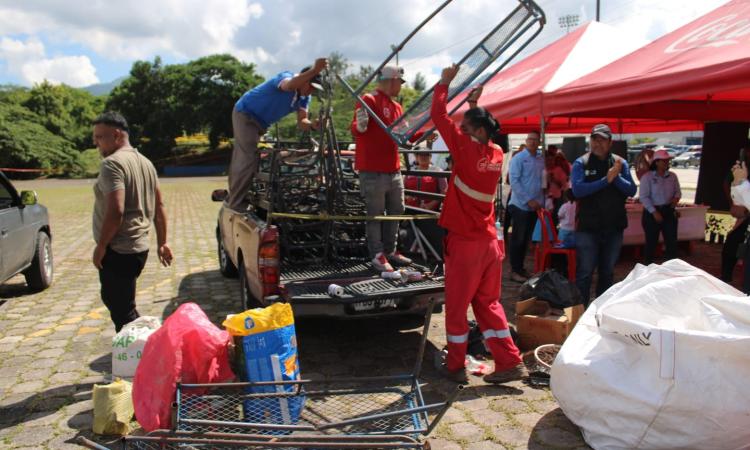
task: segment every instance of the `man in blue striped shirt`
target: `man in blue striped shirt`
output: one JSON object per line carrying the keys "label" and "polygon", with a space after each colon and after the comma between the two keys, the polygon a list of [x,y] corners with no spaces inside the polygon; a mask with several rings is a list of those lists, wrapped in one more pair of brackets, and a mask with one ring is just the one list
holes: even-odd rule
{"label": "man in blue striped shirt", "polygon": [[540,134],[537,130],[528,133],[526,141],[526,149],[512,158],[509,172],[512,195],[509,206],[512,231],[510,242],[510,256],[512,272],[510,277],[512,281],[525,282],[530,276],[523,266],[528,246],[537,217],[537,212],[544,204],[543,182],[544,160],[538,149],[540,142]]}

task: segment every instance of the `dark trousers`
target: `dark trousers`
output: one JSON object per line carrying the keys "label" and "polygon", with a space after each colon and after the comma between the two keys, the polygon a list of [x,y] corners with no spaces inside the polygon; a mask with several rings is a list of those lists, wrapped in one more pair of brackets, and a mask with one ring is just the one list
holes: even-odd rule
{"label": "dark trousers", "polygon": [[642,226],[644,230],[646,242],[644,252],[645,265],[653,263],[654,254],[658,241],[660,232],[663,237],[665,248],[665,260],[673,259],[677,257],[677,249],[678,219],[674,208],[669,205],[663,205],[661,206],[656,206],[656,210],[662,215],[663,219],[661,223],[655,221],[653,214],[644,209],[642,216]]}
{"label": "dark trousers", "polygon": [[524,262],[527,250],[537,218],[536,212],[523,210],[514,205],[510,205],[509,208],[511,216],[512,231],[510,239],[510,258],[512,271],[518,273],[524,273]]}
{"label": "dark trousers", "polygon": [[737,261],[737,251],[740,244],[744,239],[746,230],[750,222],[750,218],[745,218],[742,222],[729,233],[726,238],[722,249],[721,272],[721,279],[726,282],[732,282],[732,274]]}
{"label": "dark trousers", "polygon": [[110,312],[111,318],[115,326],[116,331],[119,332],[123,326],[139,317],[135,304],[136,288],[136,281],[144,266],[148,255],[148,251],[139,253],[129,254],[118,253],[108,247],[102,262],[102,267],[99,271],[99,276],[101,287],[101,295],[103,302]]}
{"label": "dark trousers", "polygon": [[597,284],[595,292],[597,297],[606,291],[613,283],[613,273],[615,265],[619,257],[623,239],[623,230],[611,230],[610,231],[588,232],[576,231],[576,261],[577,265],[576,276],[576,284],[582,296],[585,307],[589,305],[592,277],[595,269],[598,273]]}

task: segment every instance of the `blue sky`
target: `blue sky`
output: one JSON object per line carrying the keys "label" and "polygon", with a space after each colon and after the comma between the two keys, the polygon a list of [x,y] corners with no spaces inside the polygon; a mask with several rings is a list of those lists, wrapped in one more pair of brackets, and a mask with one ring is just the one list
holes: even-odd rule
{"label": "blue sky", "polygon": [[[285,69],[298,70],[316,57],[339,51],[356,67],[360,65],[377,65],[389,54],[390,45],[398,42],[443,0],[356,0],[287,0],[133,0],[117,4],[98,0],[0,0],[0,84],[11,83],[30,86],[43,80],[80,86],[109,81],[127,75],[134,60],[151,60],[158,55],[166,63],[180,63],[213,53],[229,53],[246,62],[255,63],[261,74],[268,76]],[[454,0],[452,4],[412,42],[400,57],[410,80],[418,71],[427,76],[428,82],[436,80],[441,68],[462,56],[466,49],[517,5],[516,0]],[[619,27],[624,35],[652,40],[727,2],[722,0],[601,0],[602,22]],[[596,0],[538,0],[548,19],[548,25],[527,51],[534,51],[561,37],[566,31],[558,25],[558,17],[578,14],[580,24],[594,19]]]}

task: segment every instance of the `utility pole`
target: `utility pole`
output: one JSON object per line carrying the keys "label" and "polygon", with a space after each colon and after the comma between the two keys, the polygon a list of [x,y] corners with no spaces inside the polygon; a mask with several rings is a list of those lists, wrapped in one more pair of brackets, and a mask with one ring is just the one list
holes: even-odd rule
{"label": "utility pole", "polygon": [[600,0],[596,0],[596,21],[599,22],[600,20]]}

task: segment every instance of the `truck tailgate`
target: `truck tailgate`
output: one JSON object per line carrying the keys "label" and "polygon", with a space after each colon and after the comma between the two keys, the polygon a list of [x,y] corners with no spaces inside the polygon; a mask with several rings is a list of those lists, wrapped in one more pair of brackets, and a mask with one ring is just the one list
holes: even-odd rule
{"label": "truck tailgate", "polygon": [[[282,297],[295,308],[295,314],[308,315],[341,316],[364,315],[391,311],[395,313],[416,310],[424,307],[428,300],[434,299],[438,305],[443,303],[444,282],[442,277],[409,282],[403,282],[383,279],[375,275],[368,264],[348,264],[344,266],[325,265],[296,270],[282,270]],[[340,285],[345,293],[341,296],[330,296],[327,288],[332,284]],[[420,266],[413,266],[407,269],[413,270],[426,269]]]}

